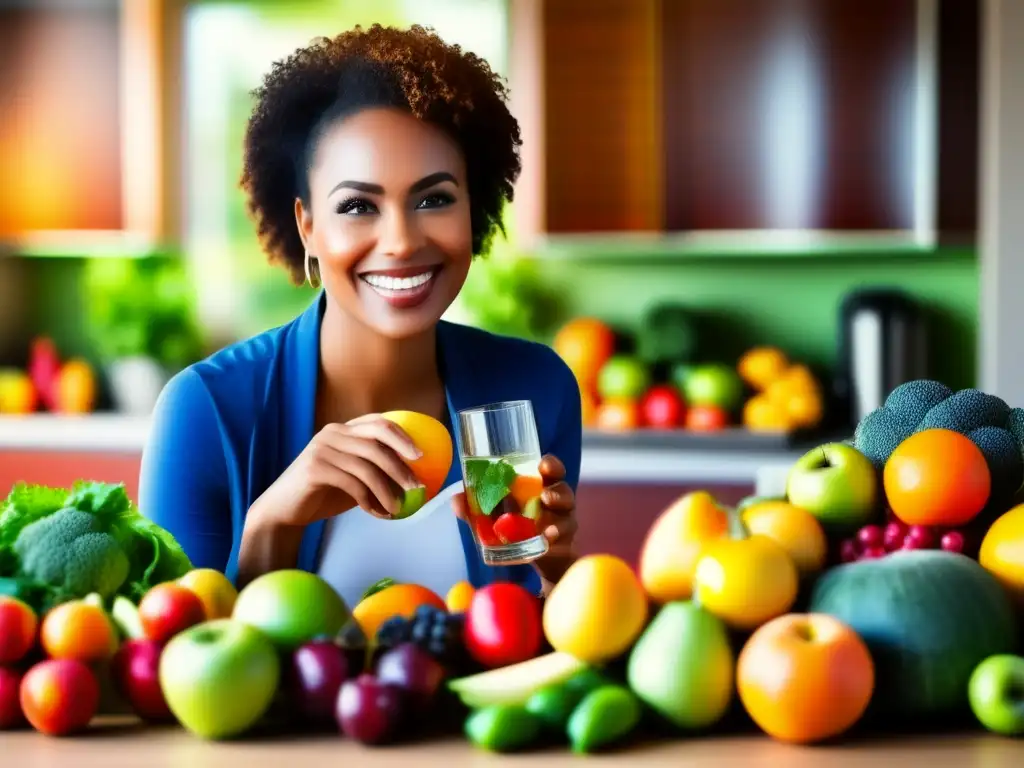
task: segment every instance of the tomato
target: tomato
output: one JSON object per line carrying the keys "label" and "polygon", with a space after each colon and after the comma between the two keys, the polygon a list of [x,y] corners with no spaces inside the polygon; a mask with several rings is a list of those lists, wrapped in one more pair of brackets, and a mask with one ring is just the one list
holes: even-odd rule
{"label": "tomato", "polygon": [[472,526],[478,541],[481,545],[490,547],[495,546],[500,546],[502,542],[498,537],[494,529],[494,522],[490,517],[480,514],[476,514],[472,519]]}
{"label": "tomato", "polygon": [[498,582],[478,589],[473,596],[465,616],[464,640],[467,651],[475,660],[489,668],[506,666],[528,660],[537,655],[543,640],[540,600],[519,585],[507,582]]}
{"label": "tomato", "polygon": [[602,401],[598,407],[595,418],[595,425],[597,429],[605,431],[626,431],[634,429],[640,425],[640,411],[638,402],[627,398],[610,398]]}
{"label": "tomato", "polygon": [[522,515],[514,513],[504,513],[494,523],[493,530],[502,543],[509,544],[528,540],[537,535],[537,526],[533,520]]}
{"label": "tomato", "polygon": [[668,385],[657,385],[648,390],[640,402],[641,418],[644,425],[657,428],[670,428],[680,426],[683,421],[686,410],[684,400],[676,388]]}
{"label": "tomato", "polygon": [[723,409],[713,406],[694,406],[687,411],[685,419],[685,428],[696,431],[713,431],[722,429],[729,425],[729,414]]}

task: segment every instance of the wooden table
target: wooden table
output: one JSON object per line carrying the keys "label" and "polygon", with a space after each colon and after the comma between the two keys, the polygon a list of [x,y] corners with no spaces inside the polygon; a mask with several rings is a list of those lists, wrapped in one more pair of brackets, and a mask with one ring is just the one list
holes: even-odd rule
{"label": "wooden table", "polygon": [[465,741],[454,739],[398,747],[366,748],[334,735],[288,738],[249,739],[232,743],[207,743],[193,737],[177,727],[145,727],[132,720],[108,718],[93,725],[86,735],[68,738],[49,738],[30,731],[0,733],[0,764],[20,768],[68,767],[83,768],[310,768],[346,766],[369,768],[397,766],[499,766],[532,764],[545,767],[580,766],[582,761],[637,766],[711,766],[715,768],[876,768],[880,766],[920,766],[930,768],[1019,768],[1024,762],[1024,742],[984,735],[903,738],[889,737],[834,746],[796,747],[780,744],[758,735],[667,741],[608,754],[577,757],[564,750],[536,751],[514,756],[493,755],[476,750]]}

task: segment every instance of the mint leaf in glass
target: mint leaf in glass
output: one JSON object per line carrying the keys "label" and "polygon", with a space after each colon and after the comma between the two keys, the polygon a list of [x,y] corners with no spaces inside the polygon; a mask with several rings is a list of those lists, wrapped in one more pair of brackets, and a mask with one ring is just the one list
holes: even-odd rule
{"label": "mint leaf in glass", "polygon": [[482,459],[478,458],[465,461],[464,466],[467,487],[475,498],[482,515],[490,515],[510,492],[510,487],[516,476],[515,468],[503,459]]}

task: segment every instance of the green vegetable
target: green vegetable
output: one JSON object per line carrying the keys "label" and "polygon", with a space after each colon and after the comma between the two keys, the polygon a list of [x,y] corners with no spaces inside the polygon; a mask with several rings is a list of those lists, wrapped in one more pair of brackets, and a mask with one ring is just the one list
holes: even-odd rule
{"label": "green vegetable", "polygon": [[927,429],[940,428],[952,430],[969,437],[984,454],[992,478],[992,488],[988,505],[981,518],[987,518],[1002,513],[1011,506],[1024,481],[1024,408],[1011,408],[1001,399],[973,388],[955,392],[939,382],[928,380],[916,380],[900,385],[891,392],[882,407],[866,415],[857,426],[852,444],[881,470],[896,447],[911,435]]}
{"label": "green vegetable", "polygon": [[925,720],[966,711],[969,679],[979,662],[992,655],[1016,650],[1017,631],[1011,601],[999,582],[977,562],[965,556],[935,550],[897,551],[883,558],[859,561],[829,570],[817,581],[810,597],[808,611],[832,615],[849,625],[866,643],[874,660],[876,686],[869,712],[884,718],[900,717],[901,721]]}
{"label": "green vegetable", "polygon": [[121,484],[78,482],[70,490],[23,484],[16,485],[0,507],[0,579],[13,580],[35,610],[44,612],[57,603],[97,593],[106,600],[120,594],[136,603],[153,585],[178,578],[193,568],[188,557],[169,533],[141,515]]}
{"label": "green vegetable", "polygon": [[539,719],[522,707],[514,705],[492,705],[472,712],[467,719],[464,728],[467,738],[476,746],[494,752],[507,752],[527,748],[536,742],[541,734],[542,724]]}
{"label": "green vegetable", "polygon": [[581,690],[572,688],[563,684],[544,687],[530,696],[525,705],[526,710],[542,721],[549,728],[556,731],[563,732],[573,711],[584,697],[585,692]]}
{"label": "green vegetable", "polygon": [[646,362],[653,365],[691,362],[696,353],[698,336],[691,311],[683,306],[665,303],[656,305],[647,311],[638,328],[637,337],[639,355]]}
{"label": "green vegetable", "polygon": [[567,726],[567,732],[574,752],[581,753],[592,752],[611,745],[629,735],[640,722],[642,710],[639,700],[626,686],[614,684],[600,687],[590,692],[572,713]]}

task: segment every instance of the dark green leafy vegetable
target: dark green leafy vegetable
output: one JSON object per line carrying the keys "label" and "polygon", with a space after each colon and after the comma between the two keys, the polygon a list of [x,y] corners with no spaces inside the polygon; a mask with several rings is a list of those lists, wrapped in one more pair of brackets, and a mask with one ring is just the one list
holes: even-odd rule
{"label": "dark green leafy vegetable", "polygon": [[83,482],[75,484],[70,490],[23,484],[16,485],[0,507],[0,589],[18,593],[38,611],[44,611],[56,604],[95,592],[106,598],[122,595],[136,602],[154,585],[180,577],[192,568],[191,562],[175,539],[166,531],[141,515],[129,498],[122,484]]}

